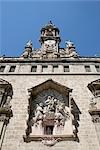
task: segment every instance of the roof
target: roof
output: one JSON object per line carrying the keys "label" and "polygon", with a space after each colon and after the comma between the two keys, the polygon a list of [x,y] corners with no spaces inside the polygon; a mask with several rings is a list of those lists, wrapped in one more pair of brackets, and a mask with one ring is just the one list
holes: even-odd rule
{"label": "roof", "polygon": [[49,21],[48,24],[47,24],[43,27],[42,27],[41,31],[47,29],[52,28],[50,29],[55,29],[59,31],[58,27],[55,26],[52,22],[53,21]]}

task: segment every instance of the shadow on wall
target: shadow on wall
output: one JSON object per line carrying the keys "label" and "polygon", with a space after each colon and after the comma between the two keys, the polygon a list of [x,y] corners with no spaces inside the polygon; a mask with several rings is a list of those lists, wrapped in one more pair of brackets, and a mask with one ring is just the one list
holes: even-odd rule
{"label": "shadow on wall", "polygon": [[81,111],[80,110],[75,102],[73,98],[71,100],[71,113],[72,113],[74,117],[73,124],[75,127],[75,129],[76,133],[75,133],[77,138],[77,142],[79,142],[79,139],[77,135],[78,131],[79,124]]}

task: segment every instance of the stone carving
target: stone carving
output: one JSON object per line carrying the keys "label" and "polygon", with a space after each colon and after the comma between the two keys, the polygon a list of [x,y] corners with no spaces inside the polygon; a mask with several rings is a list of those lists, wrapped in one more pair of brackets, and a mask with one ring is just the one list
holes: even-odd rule
{"label": "stone carving", "polygon": [[33,50],[32,46],[32,42],[30,39],[26,44],[25,49],[22,55],[20,56],[24,58],[28,58],[35,59],[33,58],[42,59],[50,58],[48,59],[55,58],[67,58],[74,57],[74,58],[78,57],[78,55],[76,51],[74,43],[70,41],[66,41],[66,47],[64,48],[60,48],[60,44],[61,40],[59,33],[59,29],[50,21],[48,24],[41,29],[41,33],[39,42],[41,43],[41,47],[37,49],[35,49]]}
{"label": "stone carving", "polygon": [[[70,92],[72,92],[72,90],[68,88],[57,83],[50,79],[43,83],[37,86],[30,89],[29,90],[29,98],[28,96],[29,103],[28,110],[29,116],[27,122],[27,124],[26,135],[23,137],[25,142],[37,141],[41,141],[46,145],[53,145],[56,143],[56,139],[58,142],[58,138],[60,138],[60,140],[72,139],[74,140],[78,139],[77,136],[78,129],[77,129],[79,125],[78,122],[79,116],[79,111],[77,105],[73,103],[71,103],[72,99],[71,95],[70,97]],[[73,111],[72,113],[71,107],[73,104]],[[75,112],[75,116],[74,114]],[[49,138],[50,136],[50,140]]]}
{"label": "stone carving", "polygon": [[55,118],[61,119],[66,117],[67,119],[71,116],[69,116],[68,108],[69,107],[65,106],[64,102],[61,102],[53,97],[54,96],[48,96],[44,103],[45,104],[41,103],[37,104],[36,110],[35,113],[35,118],[38,119],[36,118],[41,119],[44,117],[42,116],[46,116],[46,113],[55,113]]}
{"label": "stone carving", "polygon": [[41,103],[37,104],[37,105],[35,113],[34,121],[36,122],[38,120],[43,118],[43,103]]}
{"label": "stone carving", "polygon": [[90,104],[89,108],[92,109],[97,109],[96,105],[97,103],[95,98],[91,98],[90,102],[89,106]]}
{"label": "stone carving", "polygon": [[32,54],[32,41],[30,39],[26,44],[25,49],[22,55],[20,56],[26,58],[30,58]]}
{"label": "stone carving", "polygon": [[0,142],[2,143],[4,139],[5,134],[7,126],[10,120],[10,119],[13,115],[11,107],[10,102],[12,98],[13,92],[12,87],[10,83],[2,79],[0,79]]}
{"label": "stone carving", "polygon": [[31,47],[32,49],[32,41],[30,40],[26,43],[26,47]]}
{"label": "stone carving", "polygon": [[70,47],[71,49],[74,45],[74,43],[73,42],[69,40],[69,41],[64,42],[66,43],[66,47],[69,48]]}
{"label": "stone carving", "polygon": [[59,139],[60,138],[56,139],[52,137],[48,137],[48,138],[42,140],[42,143],[47,146],[52,146],[56,144],[59,140]]}
{"label": "stone carving", "polygon": [[100,114],[98,115],[92,115],[92,121],[95,123],[100,123]]}
{"label": "stone carving", "polygon": [[6,104],[5,102],[4,107],[10,109],[11,107],[10,100],[11,102],[11,96],[8,96],[6,100]]}
{"label": "stone carving", "polygon": [[94,124],[95,123],[100,123],[100,109],[90,109],[89,112],[91,116],[91,118]]}
{"label": "stone carving", "polygon": [[73,42],[69,40],[69,41],[64,42],[66,43],[65,53],[67,54],[67,57],[78,57],[78,54],[76,52],[75,46]]}
{"label": "stone carving", "polygon": [[100,97],[100,79],[99,79],[97,80],[96,80],[88,84],[88,86],[87,86],[94,96],[95,97]]}
{"label": "stone carving", "polygon": [[[50,131],[53,135],[63,134],[67,134],[63,132],[66,130],[66,126],[65,123],[66,125],[69,119],[70,121],[70,113],[69,109],[65,104],[64,102],[60,102],[60,100],[56,99],[52,96],[48,96],[44,103],[41,103],[37,104],[36,108],[34,112],[34,116],[31,121],[33,126],[32,129],[32,133],[34,133],[36,135],[42,135],[44,134],[44,130],[46,129],[43,129],[47,127],[44,127],[48,124],[49,127],[49,125],[53,126],[53,131]],[[48,126],[48,129],[49,130],[45,132],[50,132],[48,131],[51,130]],[[51,121],[52,123],[49,122]],[[49,133],[45,133],[47,134]]]}
{"label": "stone carving", "polygon": [[96,80],[88,84],[88,86],[87,86],[91,92],[92,92],[93,96],[92,100],[90,101],[89,110],[94,110],[95,109],[99,110],[100,108],[100,79]]}

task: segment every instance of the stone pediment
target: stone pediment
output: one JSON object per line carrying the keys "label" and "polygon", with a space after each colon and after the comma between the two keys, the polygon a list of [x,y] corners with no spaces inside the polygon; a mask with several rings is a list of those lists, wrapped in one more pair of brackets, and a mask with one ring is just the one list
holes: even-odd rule
{"label": "stone pediment", "polygon": [[[11,95],[12,97],[13,93],[12,87],[10,83],[2,79],[0,79],[0,91],[4,90],[3,91],[7,92],[10,97]],[[1,93],[2,93],[3,92],[1,92]]]}
{"label": "stone pediment", "polygon": [[44,90],[52,89],[56,90],[61,93],[68,95],[70,91],[71,92],[73,90],[65,86],[58,83],[58,82],[51,80],[53,79],[48,79],[48,80],[28,90],[33,92],[31,93],[34,95],[36,95]]}
{"label": "stone pediment", "polygon": [[98,95],[99,92],[100,94],[100,79],[96,80],[92,82],[89,84],[88,85],[89,90],[92,92],[94,96]]}
{"label": "stone pediment", "polygon": [[0,85],[6,85],[10,83],[0,78]]}

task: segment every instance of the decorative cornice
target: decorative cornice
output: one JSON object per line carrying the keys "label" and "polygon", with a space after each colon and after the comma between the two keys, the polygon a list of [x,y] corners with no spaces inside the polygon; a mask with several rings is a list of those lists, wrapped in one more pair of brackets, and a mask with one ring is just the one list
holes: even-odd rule
{"label": "decorative cornice", "polygon": [[71,58],[63,58],[65,57],[59,58],[48,58],[50,59],[44,58],[43,59],[37,58],[28,58],[14,57],[5,57],[4,59],[0,58],[0,63],[12,63],[10,62],[15,63],[27,63],[31,62],[29,63],[34,62],[38,63],[45,62],[52,62],[50,63],[55,62],[60,62],[64,63],[68,62],[71,63],[69,62],[78,63],[100,63],[100,57],[96,58],[98,57],[85,57]]}

